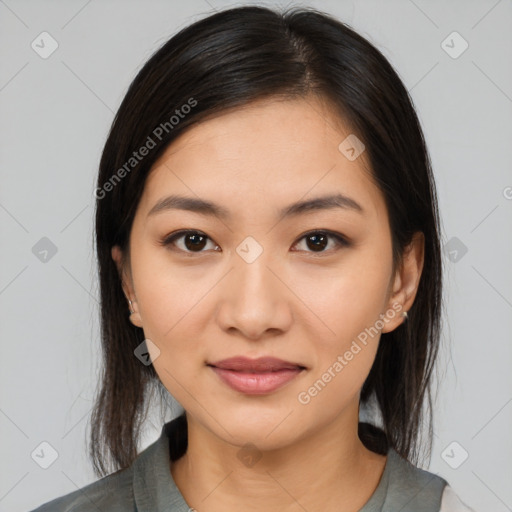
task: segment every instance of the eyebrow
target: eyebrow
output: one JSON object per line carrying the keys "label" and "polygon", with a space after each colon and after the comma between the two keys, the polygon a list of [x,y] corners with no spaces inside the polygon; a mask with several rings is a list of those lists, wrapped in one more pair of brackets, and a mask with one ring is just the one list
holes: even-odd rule
{"label": "eyebrow", "polygon": [[[159,200],[148,213],[148,217],[164,211],[175,210],[185,210],[208,216],[214,216],[220,219],[230,219],[231,215],[229,211],[222,206],[207,200],[196,198],[177,195],[170,195]],[[315,198],[294,203],[284,208],[280,212],[280,217],[287,217],[296,216],[307,212],[339,208],[364,214],[365,210],[357,201],[343,194],[336,194]]]}

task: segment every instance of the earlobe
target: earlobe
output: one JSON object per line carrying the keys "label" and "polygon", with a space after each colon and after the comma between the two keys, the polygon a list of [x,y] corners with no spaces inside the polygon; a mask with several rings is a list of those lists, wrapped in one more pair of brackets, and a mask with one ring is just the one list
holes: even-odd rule
{"label": "earlobe", "polygon": [[130,316],[129,318],[131,323],[136,326],[142,328],[143,326],[141,318],[138,310],[137,303],[132,301],[129,301],[130,305]]}

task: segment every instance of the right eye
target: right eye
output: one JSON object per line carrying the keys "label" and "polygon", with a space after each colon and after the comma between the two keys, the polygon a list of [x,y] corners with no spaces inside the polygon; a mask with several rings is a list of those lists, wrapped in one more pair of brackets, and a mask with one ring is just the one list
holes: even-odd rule
{"label": "right eye", "polygon": [[[207,240],[211,240],[208,236],[201,232],[192,230],[181,230],[171,234],[159,242],[162,246],[168,247],[172,250],[178,250],[189,254],[205,252],[203,249],[207,244]],[[220,247],[212,242],[214,250]],[[181,247],[177,244],[181,242]]]}

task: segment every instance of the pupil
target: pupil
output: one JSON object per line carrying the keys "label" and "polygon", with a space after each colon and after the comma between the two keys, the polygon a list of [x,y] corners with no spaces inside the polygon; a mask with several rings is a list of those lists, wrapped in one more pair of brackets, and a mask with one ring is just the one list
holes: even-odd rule
{"label": "pupil", "polygon": [[[187,248],[187,249],[191,250],[195,249],[199,249],[199,250],[203,248],[205,244],[204,241],[205,237],[203,235],[197,234],[190,234],[185,236],[185,244]],[[193,240],[193,242],[189,243],[190,240]],[[199,244],[196,243],[199,242]],[[199,240],[202,239],[204,240]]]}
{"label": "pupil", "polygon": [[[327,239],[326,235],[322,234],[318,235],[311,235],[307,237],[308,242],[312,240],[317,240],[315,241],[313,246],[309,247],[315,250],[319,249],[321,250],[325,248]],[[319,239],[321,239],[321,243],[318,243]]]}

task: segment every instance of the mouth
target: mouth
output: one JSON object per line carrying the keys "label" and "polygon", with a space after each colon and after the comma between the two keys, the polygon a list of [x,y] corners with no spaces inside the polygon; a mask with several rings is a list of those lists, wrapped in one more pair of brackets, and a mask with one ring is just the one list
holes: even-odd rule
{"label": "mouth", "polygon": [[251,359],[244,357],[235,357],[207,364],[218,376],[224,384],[237,391],[245,394],[260,395],[270,393],[279,389],[306,370],[305,366],[298,363],[286,361],[271,357],[263,357],[256,359]]}
{"label": "mouth", "polygon": [[261,357],[256,359],[252,359],[242,356],[238,356],[206,364],[206,365],[226,370],[238,371],[248,373],[264,373],[285,370],[305,369],[306,367],[298,363],[286,361],[284,360],[272,357]]}

